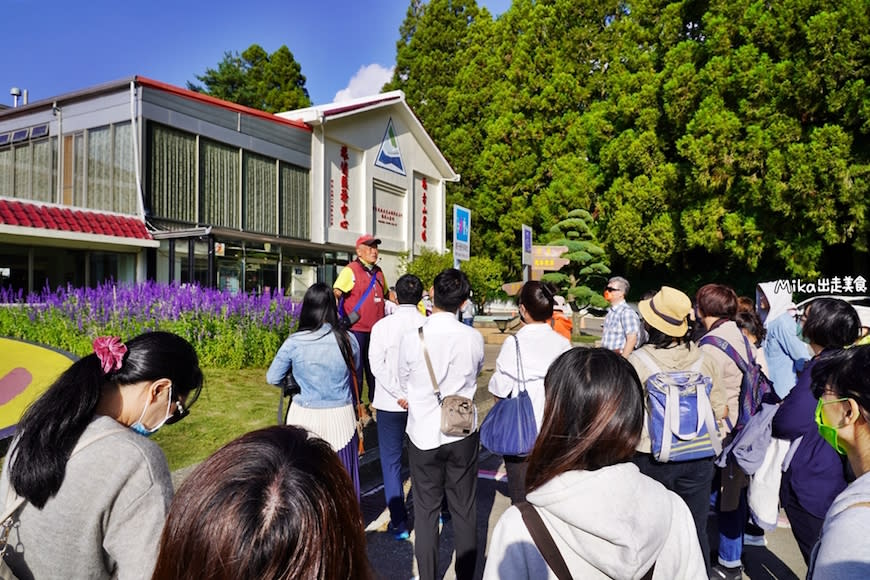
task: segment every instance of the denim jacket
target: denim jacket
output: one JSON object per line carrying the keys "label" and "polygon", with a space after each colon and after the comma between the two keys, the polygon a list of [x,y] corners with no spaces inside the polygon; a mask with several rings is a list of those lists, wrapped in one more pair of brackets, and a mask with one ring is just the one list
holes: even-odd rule
{"label": "denim jacket", "polygon": [[[294,404],[309,408],[333,408],[352,404],[352,393],[353,385],[347,365],[338,345],[337,339],[330,324],[326,323],[319,329],[314,331],[299,331],[289,336],[279,349],[266,374],[266,379],[269,384],[278,385],[292,365],[293,374],[302,392],[293,398]],[[359,346],[354,336],[348,333],[353,354],[354,363],[359,369],[360,359]]]}

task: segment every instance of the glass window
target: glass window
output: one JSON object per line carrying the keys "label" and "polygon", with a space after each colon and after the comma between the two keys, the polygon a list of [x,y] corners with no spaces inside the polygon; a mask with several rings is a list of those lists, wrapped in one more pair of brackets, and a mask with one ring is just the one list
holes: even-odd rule
{"label": "glass window", "polygon": [[133,133],[131,123],[113,125],[114,135],[114,142],[112,173],[115,204],[113,210],[120,213],[131,214],[136,214],[138,210],[135,160],[133,152]]}
{"label": "glass window", "polygon": [[153,216],[195,224],[197,222],[196,197],[196,137],[191,134],[152,123],[150,127],[150,189],[150,210]]}
{"label": "glass window", "polygon": [[87,207],[94,209],[113,210],[112,181],[112,135],[110,126],[106,126],[89,130],[87,134]]}
{"label": "glass window", "polygon": [[14,197],[25,198],[29,198],[31,194],[31,177],[33,160],[31,147],[26,145],[13,148],[14,160],[14,184],[12,193]]}
{"label": "glass window", "polygon": [[0,287],[11,290],[28,292],[28,248],[23,246],[0,244]]}
{"label": "glass window", "polygon": [[12,147],[4,149],[0,149],[0,195],[12,197],[14,190],[14,156]]}
{"label": "glass window", "polygon": [[34,290],[38,291],[46,287],[53,289],[68,284],[78,287],[85,285],[85,264],[86,252],[82,250],[71,250],[60,248],[35,247],[33,263],[34,270],[33,275]]}
{"label": "glass window", "polygon": [[280,231],[281,236],[303,239],[309,238],[309,222],[310,218],[309,203],[309,174],[307,170],[281,161],[280,166],[280,214],[281,218]]}
{"label": "glass window", "polygon": [[200,138],[200,187],[202,204],[201,209],[202,223],[237,229],[241,226],[239,202],[240,174],[239,150],[216,142]]}
{"label": "glass window", "polygon": [[245,185],[244,189],[245,211],[245,219],[244,230],[249,231],[273,234],[277,234],[277,168],[275,160],[261,155],[244,152],[244,167]]}
{"label": "glass window", "polygon": [[53,142],[48,139],[32,142],[31,145],[33,151],[32,180],[32,192],[31,199],[46,202],[53,202],[56,198],[53,178],[54,174],[53,167]]}

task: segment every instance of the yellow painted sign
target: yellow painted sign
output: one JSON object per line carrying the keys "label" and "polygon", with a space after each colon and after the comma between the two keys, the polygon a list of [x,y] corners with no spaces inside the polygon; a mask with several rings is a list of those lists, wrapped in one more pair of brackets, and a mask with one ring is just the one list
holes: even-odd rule
{"label": "yellow painted sign", "polygon": [[70,353],[47,346],[4,337],[0,337],[0,438],[11,436],[21,416],[29,405],[38,398],[77,357]]}

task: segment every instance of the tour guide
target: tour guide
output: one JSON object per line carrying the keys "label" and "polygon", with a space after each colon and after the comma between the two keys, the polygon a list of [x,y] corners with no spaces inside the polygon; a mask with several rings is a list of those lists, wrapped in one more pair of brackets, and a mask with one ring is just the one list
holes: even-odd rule
{"label": "tour guide", "polygon": [[[365,233],[356,240],[356,250],[357,258],[351,262],[339,274],[333,286],[334,292],[339,304],[339,316],[350,316],[353,311],[359,316],[358,321],[353,324],[351,330],[358,342],[365,372],[365,382],[368,386],[369,400],[373,402],[375,391],[375,379],[371,371],[368,353],[369,349],[369,339],[372,326],[385,315],[385,296],[388,288],[381,268],[377,266],[378,256],[378,247],[382,240]],[[360,399],[359,404],[360,417],[367,423],[371,416]],[[361,397],[363,385],[363,368],[357,368],[357,378]]]}

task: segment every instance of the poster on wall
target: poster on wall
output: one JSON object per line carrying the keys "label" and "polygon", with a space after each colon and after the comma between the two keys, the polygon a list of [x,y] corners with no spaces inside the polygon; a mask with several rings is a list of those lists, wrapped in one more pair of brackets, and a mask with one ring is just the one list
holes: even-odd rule
{"label": "poster on wall", "polygon": [[405,208],[406,204],[406,192],[397,187],[376,181],[373,183],[374,201],[374,235],[382,240],[389,240],[403,243],[406,226]]}
{"label": "poster on wall", "polygon": [[391,117],[390,118],[378,153],[375,159],[375,165],[383,169],[397,173],[403,176],[406,175],[405,168],[394,127]]}

